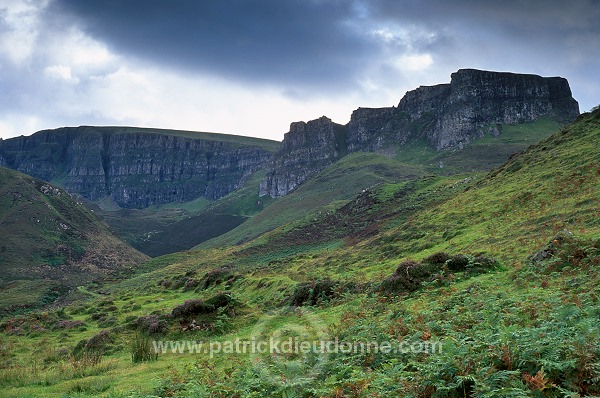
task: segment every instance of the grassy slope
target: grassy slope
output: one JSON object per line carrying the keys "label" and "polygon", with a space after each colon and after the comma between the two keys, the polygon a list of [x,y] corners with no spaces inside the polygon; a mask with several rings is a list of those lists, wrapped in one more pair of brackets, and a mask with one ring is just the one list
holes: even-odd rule
{"label": "grassy slope", "polygon": [[[53,286],[54,282],[48,282],[46,287],[39,283],[26,282],[30,280],[50,279],[65,284],[71,284],[89,280],[104,273],[118,270],[147,259],[143,255],[121,242],[110,233],[107,227],[84,207],[65,192],[44,182],[8,169],[0,168],[0,248],[0,269],[4,286],[0,293],[3,297],[2,306],[18,305],[23,306],[37,303],[41,292]],[[12,297],[10,292],[22,292]]]}
{"label": "grassy slope", "polygon": [[[297,367],[284,378],[275,368],[276,381],[256,375],[248,355],[165,355],[156,362],[132,365],[127,348],[131,333],[114,330],[120,350],[76,375],[68,357],[57,358],[55,349],[72,346],[102,329],[90,316],[103,308],[99,299],[68,309],[66,317],[85,322],[85,329],[62,332],[28,332],[27,338],[3,334],[0,354],[9,366],[0,371],[0,383],[6,397],[47,396],[88,396],[133,397],[162,396],[297,396],[524,397],[593,396],[598,395],[599,363],[597,317],[600,312],[598,281],[599,242],[587,241],[564,245],[553,260],[532,266],[524,259],[566,227],[578,236],[600,239],[600,180],[600,111],[527,150],[484,178],[438,177],[378,186],[355,200],[354,207],[325,210],[311,219],[283,226],[258,239],[237,247],[174,254],[152,260],[146,267],[147,273],[103,289],[114,302],[116,325],[124,325],[127,317],[167,311],[190,297],[212,297],[223,285],[196,292],[158,287],[159,281],[187,276],[201,279],[205,272],[224,265],[245,275],[229,287],[242,304],[228,320],[230,331],[224,334],[204,332],[183,335],[174,328],[166,338],[226,340],[253,336],[255,323],[292,293],[297,281],[330,277],[341,280],[375,284],[393,272],[399,261],[407,257],[421,258],[435,251],[486,253],[502,258],[505,269],[473,277],[443,273],[438,280],[409,295],[387,298],[359,290],[343,294],[333,301],[313,308],[313,312],[331,335],[352,341],[365,339],[443,342],[443,352],[433,355],[332,355],[314,380],[298,385],[284,381],[309,372],[305,365],[289,362]],[[297,245],[297,232],[311,232],[313,223],[331,239],[316,239],[314,245]],[[273,329],[293,324],[300,312],[284,313]],[[336,235],[337,228],[326,229],[332,221],[353,230],[345,240]],[[31,342],[43,344],[44,350],[33,350]],[[295,252],[285,248],[285,243],[296,244]],[[261,250],[273,242],[270,254]],[[369,232],[370,225],[377,225],[373,234]]]}
{"label": "grassy slope", "polygon": [[198,248],[206,248],[233,245],[248,241],[259,236],[264,233],[292,221],[309,217],[314,213],[328,206],[337,207],[359,194],[363,190],[382,183],[398,181],[414,178],[423,174],[421,169],[412,165],[397,162],[383,156],[371,153],[356,153],[351,154],[304,183],[292,193],[274,202],[248,222],[222,236],[201,244]]}
{"label": "grassy slope", "polygon": [[463,150],[454,150],[437,152],[424,142],[412,142],[405,146],[399,148],[395,161],[379,155],[359,153],[348,156],[324,171],[317,177],[308,181],[292,194],[280,199],[252,220],[224,235],[200,245],[196,248],[205,248],[236,244],[250,240],[267,231],[291,221],[306,217],[330,203],[333,208],[340,206],[344,202],[337,202],[352,198],[362,190],[384,182],[393,182],[428,173],[451,175],[473,172],[486,172],[504,162],[512,155],[549,136],[561,127],[558,123],[544,118],[534,122],[520,125],[507,125],[502,127],[502,134],[497,137],[488,135],[476,140]]}
{"label": "grassy slope", "polygon": [[453,149],[440,152],[436,151],[423,141],[413,141],[398,150],[396,158],[401,161],[419,165],[436,174],[452,175],[458,173],[487,171],[504,163],[512,154],[520,152],[556,132],[560,129],[561,125],[554,121],[543,118],[529,123],[514,125],[503,125],[501,134],[495,137],[489,134],[475,140],[463,149]]}
{"label": "grassy slope", "polygon": [[[307,217],[329,203],[332,208],[338,207],[363,189],[384,181],[388,182],[407,177],[402,174],[413,170],[416,176],[426,172],[448,175],[459,173],[487,171],[505,161],[512,154],[521,150],[558,130],[559,125],[555,122],[543,119],[532,123],[513,126],[504,126],[500,137],[485,136],[477,140],[464,150],[436,152],[425,143],[414,142],[399,149],[396,163],[387,158],[372,154],[354,154],[323,172],[320,178],[309,182],[296,193],[275,201],[268,197],[258,198],[257,187],[264,174],[258,173],[248,180],[243,188],[213,203],[201,200],[141,210],[96,211],[124,240],[148,255],[155,256],[189,249],[194,246],[202,248],[236,244],[247,241],[283,224]],[[328,179],[326,186],[320,183]],[[131,132],[137,129],[128,128]]]}

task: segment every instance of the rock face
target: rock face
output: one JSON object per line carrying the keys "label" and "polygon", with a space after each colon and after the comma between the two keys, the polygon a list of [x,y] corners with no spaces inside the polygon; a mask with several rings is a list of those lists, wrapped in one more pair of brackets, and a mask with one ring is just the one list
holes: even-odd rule
{"label": "rock face", "polygon": [[544,77],[533,75],[493,72],[470,69],[462,69],[452,74],[450,83],[431,86],[423,86],[406,93],[397,107],[379,108],[359,108],[353,112],[350,122],[345,126],[336,125],[325,117],[305,124],[293,124],[274,160],[269,163],[267,175],[261,184],[261,195],[282,196],[294,189],[303,181],[320,171],[347,153],[361,151],[393,154],[410,140],[424,140],[437,150],[460,148],[487,133],[495,135],[501,134],[501,125],[531,122],[543,116],[565,124],[573,121],[579,114],[578,102],[574,100],[567,80],[560,77]]}
{"label": "rock face", "polygon": [[289,132],[285,134],[284,139],[281,146],[270,163],[267,177],[261,182],[259,196],[269,195],[273,197],[283,196],[301,184],[308,178],[333,163],[346,154],[345,147],[345,127],[335,123],[325,116],[318,119],[307,122],[297,122],[291,123]]}
{"label": "rock face", "polygon": [[19,137],[0,141],[0,165],[15,169],[45,181],[53,181],[65,187],[70,192],[79,194],[90,200],[97,200],[107,196],[124,208],[138,208],[167,203],[187,201],[200,197],[217,199],[237,189],[249,175],[258,170],[272,157],[273,143],[265,140],[252,140],[241,143],[211,139],[210,134],[205,134],[200,138],[191,138],[141,129],[98,127],[78,127],[42,131],[28,137]]}
{"label": "rock face", "polygon": [[[474,138],[481,137],[484,133],[483,127],[495,124],[515,124],[529,122],[544,116],[566,123],[573,121],[579,114],[578,103],[573,99],[567,80],[559,77],[547,78],[531,75],[491,72],[467,69],[453,73],[447,96],[436,113],[435,122],[425,131],[429,142],[439,150],[466,144]],[[413,108],[403,100],[398,107],[402,112]]]}
{"label": "rock face", "polygon": [[363,151],[393,155],[411,140],[425,141],[437,150],[459,148],[488,133],[500,135],[502,125],[529,122],[543,116],[567,124],[579,115],[578,103],[573,99],[567,80],[563,78],[463,69],[452,74],[450,83],[418,88],[407,92],[396,107],[378,108],[360,108],[354,111],[348,124],[343,127],[324,116],[316,120],[293,123],[276,153],[275,142],[248,138],[233,140],[227,136],[172,134],[146,129],[98,127],[65,128],[39,132],[29,137],[21,137],[0,141],[0,165],[15,169],[38,178],[56,183],[91,200],[109,197],[122,207],[141,208],[158,204],[186,201],[200,197],[217,199],[237,189],[251,173],[266,167],[266,175],[259,188],[260,195],[283,196],[348,153]]}

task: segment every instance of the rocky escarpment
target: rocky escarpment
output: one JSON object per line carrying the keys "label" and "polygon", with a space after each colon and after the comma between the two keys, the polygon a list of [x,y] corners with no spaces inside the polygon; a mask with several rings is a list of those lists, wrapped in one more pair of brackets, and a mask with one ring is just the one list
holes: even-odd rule
{"label": "rocky escarpment", "polygon": [[451,75],[451,83],[432,86],[423,86],[408,92],[401,100],[397,107],[374,109],[359,109],[353,113],[348,129],[347,139],[349,152],[356,151],[377,151],[385,147],[401,145],[412,138],[426,139],[434,149],[441,150],[456,147],[461,147],[489,132],[499,134],[499,125],[531,122],[541,117],[547,117],[565,124],[574,120],[579,114],[578,102],[573,99],[567,79],[557,77],[543,77],[535,75],[493,72],[470,69],[462,69]]}
{"label": "rocky escarpment", "polygon": [[[578,102],[574,100],[567,80],[560,77],[543,77],[535,75],[493,72],[470,69],[462,69],[452,74],[450,83],[431,86],[423,86],[409,92],[402,98],[397,107],[377,108],[360,108],[354,111],[348,124],[337,128],[338,134],[325,133],[321,128],[304,129],[301,134],[293,133],[291,129],[284,139],[282,147],[268,167],[267,175],[261,186],[261,194],[275,197],[287,194],[310,176],[314,175],[346,153],[361,151],[394,154],[411,140],[423,140],[436,150],[461,149],[475,139],[489,133],[495,135],[501,134],[502,125],[525,123],[544,117],[566,124],[574,120],[579,114]],[[310,152],[302,148],[306,142],[319,142],[323,149],[314,148]],[[315,121],[306,124],[316,126]]]}
{"label": "rocky escarpment", "polygon": [[346,154],[345,137],[345,127],[335,123],[325,116],[308,122],[295,122],[290,125],[290,131],[285,134],[281,147],[274,156],[269,167],[269,174],[260,184],[260,196],[269,195],[273,197],[283,196],[295,188],[315,173],[315,170],[322,170]]}
{"label": "rocky escarpment", "polygon": [[277,143],[272,141],[244,138],[239,140],[203,133],[180,135],[163,133],[157,130],[104,127],[78,127],[42,131],[27,137],[19,137],[0,141],[0,165],[15,169],[40,179],[57,183],[73,193],[77,193],[90,200],[96,200],[108,197],[122,207],[139,208],[160,204],[186,201],[201,197],[217,199],[240,187],[248,176],[263,167],[271,157]]}

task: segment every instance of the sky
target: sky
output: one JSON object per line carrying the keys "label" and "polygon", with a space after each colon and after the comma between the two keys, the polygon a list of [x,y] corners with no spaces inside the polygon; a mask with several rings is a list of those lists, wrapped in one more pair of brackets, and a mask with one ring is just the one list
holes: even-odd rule
{"label": "sky", "polygon": [[354,108],[396,106],[406,91],[422,86],[450,82],[450,74],[462,67],[566,77],[583,112],[600,103],[600,0],[513,0],[493,1],[471,0],[43,0],[0,0],[0,138],[31,134],[41,129],[85,125],[120,125],[217,132],[282,140],[291,122],[316,119],[324,114],[340,124],[347,123]]}

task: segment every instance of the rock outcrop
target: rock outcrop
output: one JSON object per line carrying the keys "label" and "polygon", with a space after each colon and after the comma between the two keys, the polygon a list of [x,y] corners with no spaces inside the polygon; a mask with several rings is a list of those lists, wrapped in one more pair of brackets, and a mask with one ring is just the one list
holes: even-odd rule
{"label": "rock outcrop", "polygon": [[386,147],[402,145],[411,138],[424,138],[437,150],[463,146],[489,131],[498,135],[498,125],[524,123],[533,121],[541,117],[547,117],[566,124],[574,120],[579,114],[578,102],[573,99],[567,79],[557,77],[548,78],[534,75],[493,72],[470,69],[462,69],[451,75],[451,83],[432,86],[423,86],[408,92],[396,107],[367,110],[360,108],[354,112],[348,127],[348,151],[376,151]]}
{"label": "rock outcrop", "polygon": [[[573,98],[567,80],[560,77],[543,77],[534,75],[494,72],[469,69],[462,69],[452,74],[450,83],[431,86],[423,86],[409,92],[402,98],[397,107],[377,108],[359,108],[353,112],[350,122],[345,126],[336,125],[328,119],[309,122],[306,127],[296,131],[295,123],[283,140],[282,147],[268,167],[267,175],[261,184],[261,195],[282,196],[296,188],[301,182],[314,175],[347,153],[362,151],[394,154],[410,140],[424,140],[437,150],[460,148],[487,133],[497,135],[501,133],[502,125],[531,122],[543,116],[565,124],[573,121],[579,114],[579,105]],[[322,128],[328,123],[336,128]]]}
{"label": "rock outcrop", "polygon": [[138,208],[167,203],[188,201],[200,197],[217,199],[237,189],[249,175],[258,170],[271,158],[275,143],[271,141],[245,138],[240,142],[224,141],[207,134],[198,134],[199,138],[162,133],[156,130],[104,127],[78,127],[42,131],[27,137],[21,136],[0,142],[0,165],[15,169],[40,179],[57,183],[72,193],[79,194],[92,201],[108,197],[122,207]]}
{"label": "rock outcrop", "polygon": [[[486,126],[498,124],[516,124],[530,122],[540,117],[548,117],[564,123],[572,122],[579,114],[578,103],[573,99],[567,80],[559,77],[546,78],[534,75],[490,72],[470,69],[464,69],[452,74],[448,95],[435,114],[435,122],[425,132],[428,140],[437,150],[468,144],[472,139],[484,136]],[[412,109],[410,105],[402,101],[397,108],[401,111]]]}
{"label": "rock outcrop", "polygon": [[346,154],[345,147],[345,127],[335,123],[324,116],[318,119],[307,122],[297,122],[291,123],[289,132],[285,134],[281,147],[270,162],[267,177],[261,182],[259,196],[269,195],[273,197],[283,196],[301,184],[308,178],[333,163]]}

